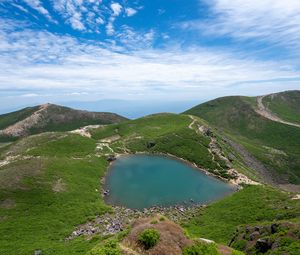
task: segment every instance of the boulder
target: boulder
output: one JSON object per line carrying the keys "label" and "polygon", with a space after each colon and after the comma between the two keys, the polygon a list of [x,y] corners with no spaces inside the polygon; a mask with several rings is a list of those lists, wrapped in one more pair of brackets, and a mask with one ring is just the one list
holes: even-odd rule
{"label": "boulder", "polygon": [[157,144],[153,141],[149,141],[149,143],[148,141],[146,145],[148,149],[149,149],[155,146]]}
{"label": "boulder", "polygon": [[269,240],[265,239],[259,239],[256,241],[255,248],[258,253],[265,253],[269,250],[271,249],[272,245],[273,244],[270,244]]}
{"label": "boulder", "polygon": [[117,158],[113,155],[109,155],[108,157],[107,155],[107,161],[110,162],[117,160],[115,159]]}

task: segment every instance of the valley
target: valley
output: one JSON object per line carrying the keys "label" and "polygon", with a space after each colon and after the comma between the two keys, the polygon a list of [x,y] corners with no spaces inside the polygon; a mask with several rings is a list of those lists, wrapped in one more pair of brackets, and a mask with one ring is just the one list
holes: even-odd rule
{"label": "valley", "polygon": [[[299,158],[300,128],[266,118],[257,113],[257,98],[237,97],[227,97],[204,103],[181,114],[160,113],[132,120],[113,115],[113,118],[97,119],[93,118],[80,122],[81,117],[63,118],[64,123],[40,122],[44,117],[32,122],[30,129],[24,129],[22,123],[26,123],[42,109],[38,107],[0,116],[0,128],[6,132],[0,150],[0,234],[6,238],[0,238],[0,254],[34,254],[34,251],[41,250],[42,254],[102,254],[108,242],[112,242],[125,254],[146,254],[137,244],[134,236],[135,226],[146,226],[170,231],[169,227],[175,222],[180,233],[182,228],[185,234],[184,244],[191,244],[200,238],[213,240],[216,244],[207,249],[227,250],[227,254],[236,254],[233,249],[250,254],[258,254],[259,250],[252,244],[260,239],[278,241],[282,245],[276,246],[274,241],[270,242],[267,254],[296,254],[299,244],[300,200],[296,196],[300,185]],[[196,167],[202,172],[226,182],[239,185],[239,191],[209,204],[186,207],[179,205],[170,209],[162,208],[150,208],[136,212],[106,204],[103,195],[104,189],[104,179],[111,161],[122,155],[139,153],[166,155],[180,159]],[[292,123],[297,123],[297,114],[294,107],[286,120],[280,111],[276,112],[280,118]],[[22,126],[21,136],[7,137],[7,130]],[[253,239],[242,234],[247,229],[261,228]],[[262,99],[262,103],[273,109],[271,99],[267,96]],[[116,223],[121,224],[116,231],[111,232],[106,229],[92,230],[102,225],[115,231]],[[273,233],[268,232],[273,223],[286,230],[277,230]],[[64,113],[56,106],[54,113],[50,111],[53,120],[58,112]],[[292,98],[297,97],[299,92],[290,92]],[[80,231],[72,238],[68,239],[74,231]],[[164,220],[160,221],[160,217],[165,217],[168,224],[164,225]],[[291,107],[286,105],[284,112]],[[286,234],[293,230],[294,235]],[[87,231],[81,231],[85,225]]]}

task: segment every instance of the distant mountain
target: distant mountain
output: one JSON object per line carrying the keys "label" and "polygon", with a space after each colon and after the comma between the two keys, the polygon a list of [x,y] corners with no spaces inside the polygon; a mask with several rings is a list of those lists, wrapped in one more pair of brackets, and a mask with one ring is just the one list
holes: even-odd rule
{"label": "distant mountain", "polygon": [[76,101],[62,102],[59,104],[65,105],[72,108],[88,110],[89,111],[98,111],[99,108],[102,111],[107,111],[116,113],[129,118],[134,119],[142,117],[151,114],[163,112],[175,113],[179,113],[191,107],[200,102],[195,100],[189,101],[180,100],[176,101],[165,101],[153,99],[143,100],[122,100],[106,99],[108,100],[90,101]]}
{"label": "distant mountain", "polygon": [[8,140],[29,135],[50,131],[66,131],[78,128],[86,125],[105,124],[119,123],[120,122],[126,120],[126,118],[116,114],[103,112],[91,112],[79,110],[75,110],[70,108],[52,104],[45,104],[38,106],[25,108],[16,112],[0,115],[0,141]]}
{"label": "distant mountain", "polygon": [[[238,150],[247,149],[243,152],[245,161],[249,161],[249,166],[257,170],[267,181],[282,184],[286,184],[291,183],[300,185],[300,127],[299,123],[300,109],[299,91],[289,91],[258,97],[249,97],[235,96],[219,98],[196,106],[185,112],[185,114],[195,115],[204,119],[211,125],[217,128],[235,144]],[[251,165],[251,155],[264,166],[255,163]]]}

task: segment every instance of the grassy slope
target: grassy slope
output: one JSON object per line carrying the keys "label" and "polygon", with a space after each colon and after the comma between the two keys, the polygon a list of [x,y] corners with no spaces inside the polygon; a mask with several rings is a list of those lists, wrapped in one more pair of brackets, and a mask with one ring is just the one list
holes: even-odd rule
{"label": "grassy slope", "polygon": [[298,128],[282,124],[263,118],[254,111],[255,102],[255,98],[239,97],[224,97],[208,102],[195,107],[187,111],[186,113],[198,116],[204,119],[212,125],[217,127],[233,139],[242,144],[258,159],[265,164],[275,177],[284,181],[293,183],[300,184],[300,149],[299,145],[300,141],[300,129]]}
{"label": "grassy slope", "polygon": [[[96,215],[111,210],[104,203],[99,193],[100,179],[104,173],[108,164],[102,155],[108,151],[96,151],[96,144],[99,139],[119,133],[122,138],[110,145],[117,151],[122,152],[124,146],[133,151],[147,151],[146,143],[150,141],[155,141],[156,145],[148,151],[171,153],[197,162],[201,165],[213,168],[218,166],[212,161],[207,149],[208,140],[203,135],[195,140],[194,130],[188,129],[191,119],[187,116],[167,114],[146,117],[138,120],[106,126],[94,131],[93,138],[85,138],[78,135],[63,133],[48,133],[21,139],[17,142],[1,148],[0,152],[2,160],[9,151],[10,156],[22,155],[34,157],[30,159],[23,159],[0,168],[0,236],[6,236],[0,239],[0,254],[33,254],[34,249],[42,249],[44,254],[84,254],[95,244],[93,240],[89,242],[79,238],[71,242],[64,242],[64,238],[72,232],[75,226],[85,222],[90,218]],[[54,192],[53,189],[60,179],[61,192]],[[15,206],[7,207],[7,200],[12,201]],[[185,151],[190,147],[194,148],[193,151]]]}
{"label": "grassy slope", "polygon": [[[123,152],[125,146],[130,151],[146,151],[148,141],[154,141],[156,145],[148,150],[158,152],[168,152],[198,162],[208,168],[213,167],[216,163],[211,161],[211,156],[207,150],[207,138],[200,136],[196,139],[194,131],[187,127],[192,121],[187,115],[160,114],[122,123],[105,126],[94,131],[92,139],[65,133],[52,133],[28,137],[1,149],[2,159],[8,151],[12,155],[25,155],[35,157],[31,159],[25,159],[0,168],[0,236],[6,236],[0,239],[0,254],[33,254],[34,249],[42,249],[44,254],[84,254],[98,242],[99,238],[88,241],[81,238],[77,238],[70,242],[65,242],[64,238],[70,234],[77,225],[85,222],[94,216],[110,210],[104,203],[99,193],[100,179],[108,165],[104,157],[98,157],[109,151],[96,151],[97,140],[118,134],[121,138],[110,145],[116,151]],[[258,219],[267,220],[289,218],[296,216],[294,203],[287,199],[285,194],[262,187],[250,187],[236,194],[205,209],[201,217],[197,217],[185,225],[191,234],[202,236],[226,243],[237,225],[250,223]],[[60,192],[52,191],[60,179],[61,181]],[[2,203],[8,199],[15,203],[15,207]],[[184,154],[189,147],[195,148],[190,153]],[[290,209],[285,211],[281,208],[287,204]],[[273,205],[272,211],[268,206]]]}
{"label": "grassy slope", "polygon": [[[94,139],[100,139],[108,136],[119,135],[121,138],[110,146],[117,152],[122,153],[126,150],[132,152],[143,152],[166,153],[185,159],[196,164],[201,167],[211,170],[218,169],[222,172],[224,163],[221,159],[212,160],[212,156],[208,150],[209,138],[202,135],[195,136],[195,130],[187,128],[192,121],[191,118],[185,115],[165,114],[158,114],[149,116],[128,122],[112,125],[93,131],[92,135]],[[151,142],[156,144],[150,148],[146,146]]]}
{"label": "grassy slope", "polygon": [[[76,110],[66,107],[55,105],[51,105],[42,113],[43,117],[41,122],[37,124],[25,133],[34,134],[38,134],[43,132],[56,131],[67,131],[76,129],[84,126],[91,125],[98,125],[116,123],[126,120],[127,119],[116,114],[110,113],[91,112]],[[0,116],[0,130],[8,127],[32,115],[35,111],[39,110],[39,106],[22,109],[22,110],[6,114]],[[14,141],[17,137],[5,136],[0,136],[0,142]]]}
{"label": "grassy slope", "polygon": [[263,104],[279,117],[284,120],[300,124],[300,91],[286,91],[288,92],[284,92],[277,94],[269,95],[263,98]]}
{"label": "grassy slope", "polygon": [[[102,200],[99,191],[99,179],[104,173],[107,166],[106,160],[94,156],[86,157],[87,154],[94,154],[95,141],[75,135],[71,135],[61,138],[58,134],[57,141],[53,136],[49,142],[44,142],[48,135],[40,139],[36,137],[34,139],[28,138],[31,147],[33,142],[37,147],[27,153],[36,156],[42,156],[38,159],[33,159],[11,164],[5,168],[0,168],[0,179],[5,177],[5,182],[0,183],[0,201],[11,200],[15,202],[15,207],[11,208],[0,207],[0,235],[5,238],[0,238],[0,254],[33,254],[35,249],[42,249],[44,254],[83,254],[94,245],[94,241],[87,242],[80,238],[71,242],[64,242],[64,238],[74,230],[74,226],[85,222],[91,217],[109,210]],[[60,178],[62,182],[62,192],[56,192],[52,190],[55,184]],[[9,150],[17,154],[24,149],[14,144]],[[16,183],[16,178],[21,180]],[[71,158],[76,156],[76,160]]]}
{"label": "grassy slope", "polygon": [[237,227],[241,225],[256,224],[281,220],[300,220],[300,205],[299,201],[291,200],[289,195],[272,188],[263,186],[248,186],[242,190],[220,201],[213,203],[206,208],[198,215],[183,225],[191,236],[198,237],[204,237],[209,238],[221,243],[228,244],[230,241]]}
{"label": "grassy slope", "polygon": [[33,113],[38,110],[39,107],[37,106],[35,107],[31,107],[25,108],[21,110],[6,114],[0,115],[0,130],[5,128],[11,125],[28,117]]}

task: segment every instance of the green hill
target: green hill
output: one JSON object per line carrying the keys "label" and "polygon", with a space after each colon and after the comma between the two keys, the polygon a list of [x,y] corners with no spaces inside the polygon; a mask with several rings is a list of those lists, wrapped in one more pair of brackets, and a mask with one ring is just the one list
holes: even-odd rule
{"label": "green hill", "polygon": [[300,91],[287,91],[285,92],[277,93],[265,96],[263,100],[264,105],[280,118],[286,121],[287,121],[300,124]]}
{"label": "green hill", "polygon": [[[115,209],[105,204],[102,196],[103,184],[101,179],[106,173],[111,155],[140,152],[169,154],[181,158],[229,181],[235,178],[228,170],[232,168],[251,176],[252,170],[244,164],[239,154],[220,134],[220,130],[208,126],[207,122],[197,117],[164,113],[148,116],[135,120],[129,120],[113,124],[87,128],[90,137],[68,132],[53,132],[27,136],[0,148],[0,236],[5,237],[0,239],[0,254],[16,254],[29,255],[40,249],[43,254],[88,254],[99,255],[105,249],[120,250],[116,246],[126,237],[131,230],[129,215],[126,210]],[[262,185],[252,186],[241,185],[242,189],[228,197],[202,208],[198,208],[186,215],[180,211],[175,211],[175,218],[185,229],[188,236],[192,238],[209,238],[223,245],[228,245],[237,228],[242,232],[244,226],[260,226],[283,221],[299,222],[299,200],[291,200],[295,195]],[[286,232],[278,232],[277,239],[281,250],[288,251],[297,246],[297,238],[286,242]],[[120,215],[123,215],[125,224],[120,233],[116,234],[104,235],[108,225],[119,224]],[[246,104],[245,112],[251,112],[248,105],[255,105],[255,100],[242,98],[237,104]],[[248,240],[240,240],[240,234],[233,244],[235,249],[247,250],[239,244]],[[69,239],[73,233],[87,226],[90,232],[81,234]],[[133,214],[133,219],[151,215],[151,212]],[[238,137],[243,143],[247,139],[231,130],[232,137]],[[103,228],[102,232],[97,232],[97,228]],[[106,247],[101,247],[104,242]],[[118,220],[114,221],[115,216]]]}
{"label": "green hill", "polygon": [[210,137],[200,134],[195,138],[196,131],[192,125],[201,120],[193,121],[189,116],[170,114],[160,114],[148,116],[137,120],[102,126],[96,129],[90,129],[92,136],[91,138],[65,132],[48,133],[30,136],[17,141],[0,149],[0,235],[6,237],[0,239],[0,254],[33,254],[35,250],[41,249],[44,254],[84,254],[96,244],[102,237],[98,235],[90,240],[80,237],[70,241],[64,241],[75,229],[79,225],[107,212],[112,212],[111,207],[105,205],[101,193],[102,187],[99,180],[105,174],[108,166],[107,156],[113,153],[120,153],[151,152],[171,154],[188,160],[217,174],[227,177],[226,172],[228,168],[221,159],[212,160],[212,155],[208,149]]}
{"label": "green hill", "polygon": [[[233,97],[225,97],[216,99],[197,106],[184,113],[201,117],[225,135],[245,148],[268,169],[267,174],[271,176],[273,181],[280,184],[300,184],[300,129],[299,127],[288,125],[274,121],[264,117],[257,113],[257,109],[256,98],[252,97],[246,97],[237,96]],[[290,98],[292,94],[298,95],[298,92],[289,92]],[[295,108],[298,106],[295,103]]]}
{"label": "green hill", "polygon": [[89,125],[95,125],[117,123],[126,120],[124,117],[111,113],[91,112],[71,109],[71,108],[50,104],[46,104],[40,106],[30,107],[14,112],[2,115],[0,115],[0,141],[8,141],[17,139],[17,138],[49,131],[66,131]]}

